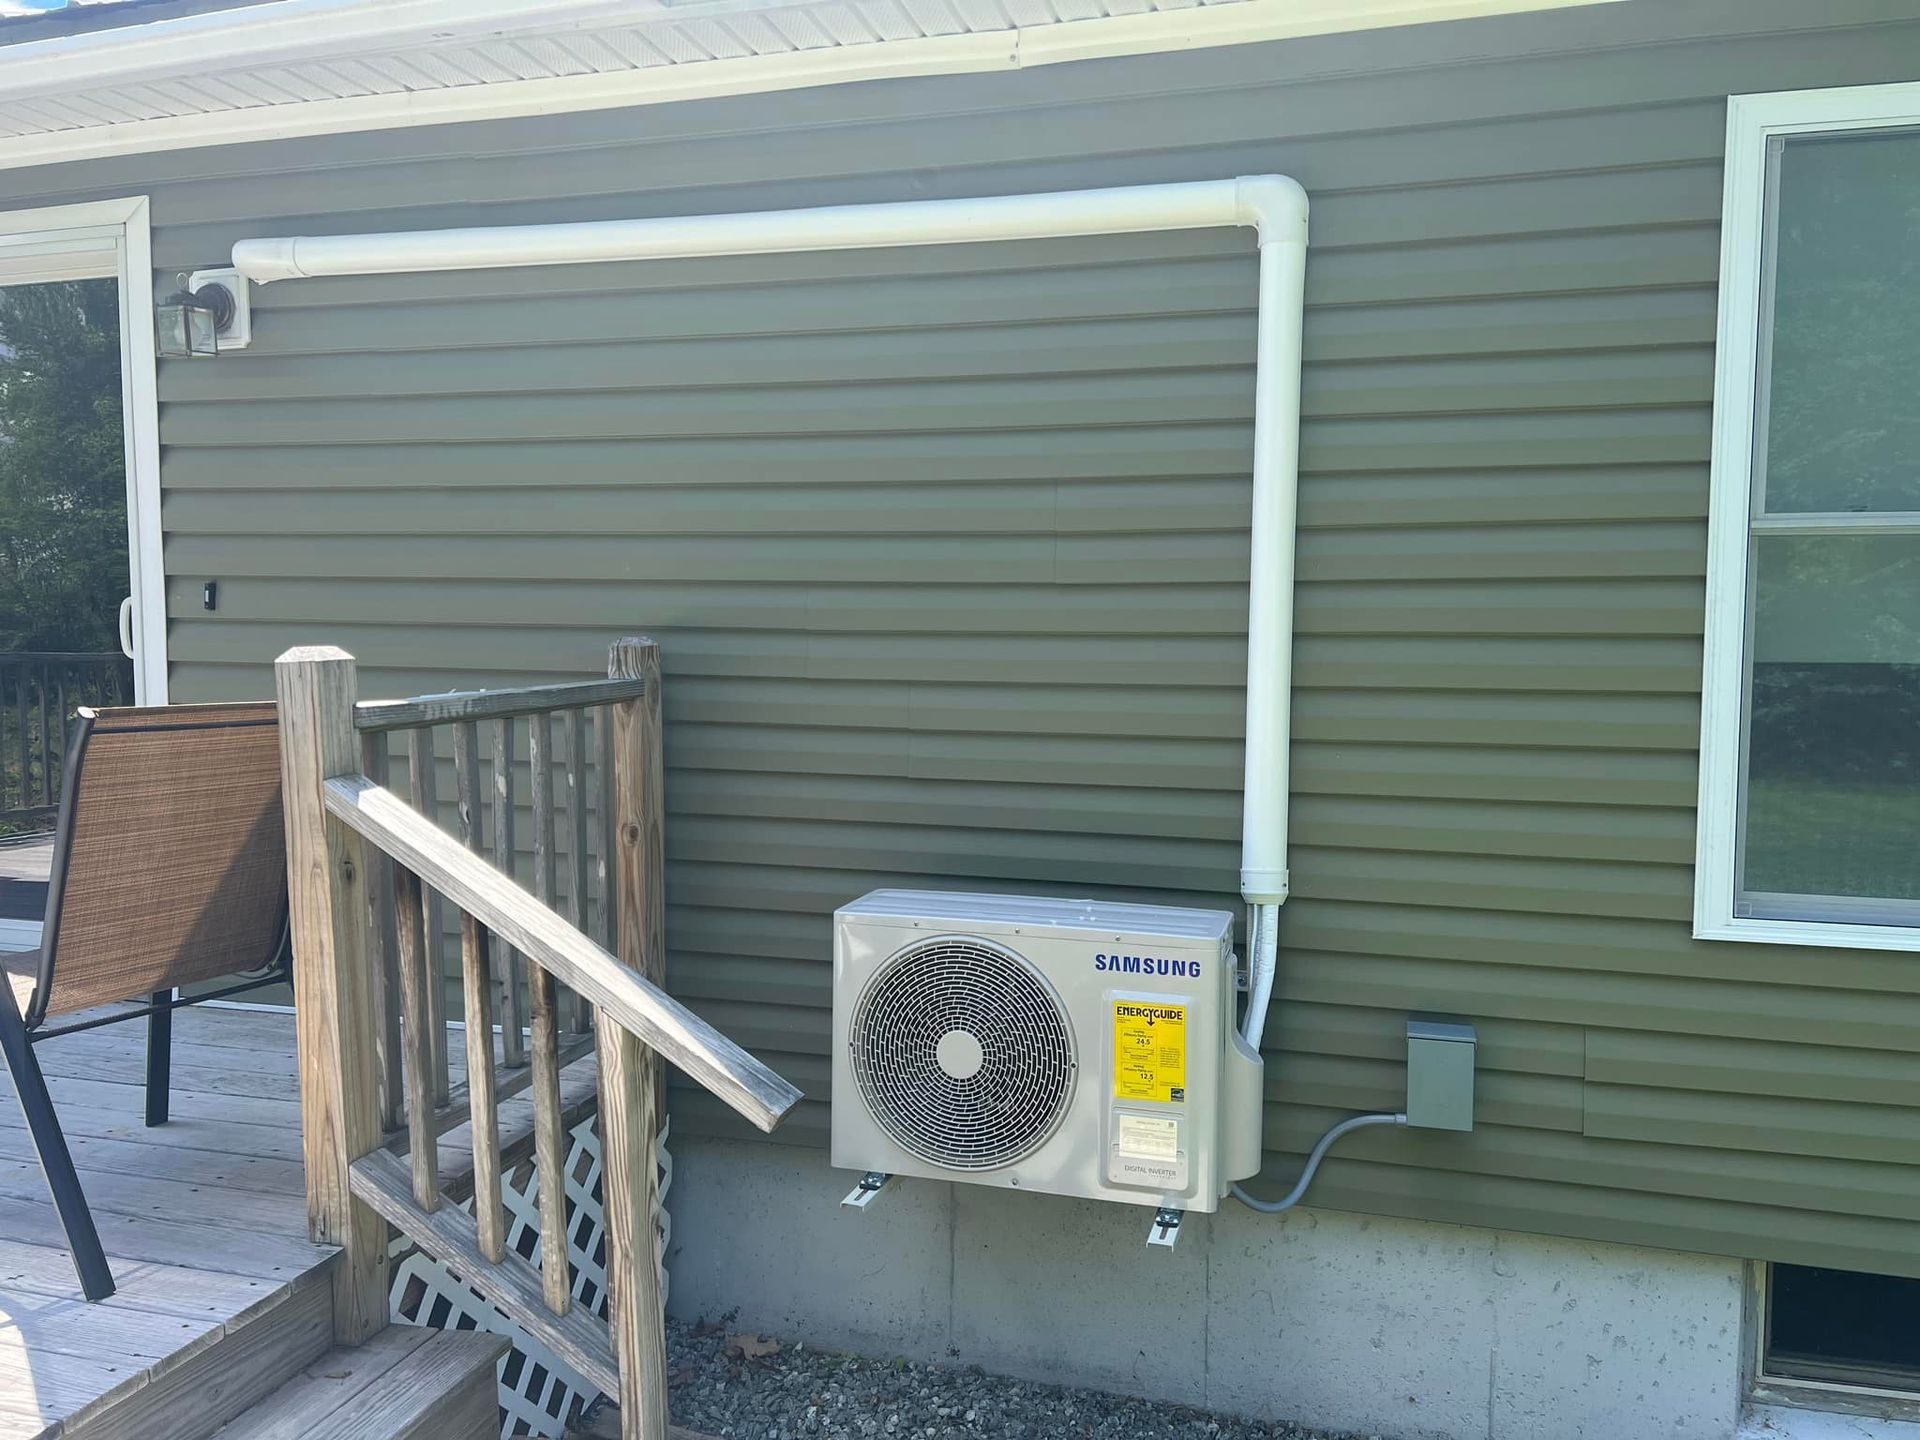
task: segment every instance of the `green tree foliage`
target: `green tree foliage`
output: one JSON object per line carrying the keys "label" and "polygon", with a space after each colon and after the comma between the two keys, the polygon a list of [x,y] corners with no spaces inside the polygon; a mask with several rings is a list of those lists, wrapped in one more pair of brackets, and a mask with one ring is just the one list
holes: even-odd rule
{"label": "green tree foliage", "polygon": [[117,608],[129,585],[117,285],[108,279],[8,287],[0,292],[0,653],[21,650],[111,651],[117,648]]}

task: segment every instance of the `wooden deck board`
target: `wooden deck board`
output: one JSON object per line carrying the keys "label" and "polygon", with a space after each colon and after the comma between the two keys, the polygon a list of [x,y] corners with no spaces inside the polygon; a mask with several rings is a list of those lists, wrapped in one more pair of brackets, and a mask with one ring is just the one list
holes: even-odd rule
{"label": "wooden deck board", "polygon": [[[103,1135],[77,1132],[65,1110],[61,1117],[76,1167],[82,1171],[104,1171],[127,1176],[142,1176],[222,1189],[258,1192],[281,1197],[300,1192],[303,1182],[301,1162],[278,1155],[249,1155],[182,1146],[163,1146],[146,1143],[131,1134]],[[0,1172],[13,1163],[11,1156],[0,1159]]]}
{"label": "wooden deck board", "polygon": [[0,879],[44,883],[49,879],[54,848],[54,835],[49,833],[13,840],[0,846]]}
{"label": "wooden deck board", "polygon": [[[233,1123],[177,1118],[169,1123],[175,1131],[164,1154],[177,1158],[181,1164],[229,1161],[247,1165],[300,1165],[301,1151],[298,1135],[289,1136],[279,1127],[260,1125],[241,1127]],[[141,1144],[151,1152],[159,1151],[141,1138],[144,1127],[139,1116],[129,1118],[122,1110],[78,1103],[55,1087],[54,1094],[67,1139],[79,1163],[86,1163],[80,1153],[96,1142]],[[0,1129],[24,1129],[24,1122],[16,1107],[0,1104]],[[11,1148],[0,1142],[0,1154],[12,1154]]]}
{"label": "wooden deck board", "polygon": [[[236,1125],[258,1125],[284,1131],[291,1125],[297,1135],[299,1110],[297,1100],[196,1092],[186,1088],[186,1081],[176,1073],[170,1109],[176,1123],[205,1121],[224,1133]],[[99,1079],[83,1073],[62,1073],[85,1068],[84,1063],[57,1057],[59,1040],[37,1047],[56,1107],[80,1102],[129,1116],[129,1123],[144,1132],[139,1105],[129,1111],[125,1106],[143,1089],[139,1083]],[[9,1081],[0,1073],[0,1086],[13,1106]],[[230,1137],[243,1144],[251,1142],[243,1135]],[[129,1036],[136,1027],[128,1026]]]}
{"label": "wooden deck board", "polygon": [[135,1022],[48,1041],[38,1048],[119,1287],[111,1300],[91,1306],[82,1299],[50,1200],[7,1079],[0,1073],[0,1440],[56,1435],[69,1417],[109,1415],[126,1396],[160,1384],[234,1327],[283,1303],[295,1291],[319,1282],[331,1253],[306,1241],[291,1015],[196,1008],[177,1019],[171,1125],[148,1131],[142,1123],[145,1026]]}
{"label": "wooden deck board", "polygon": [[[232,1317],[274,1294],[282,1282],[276,1278],[237,1275],[152,1262],[117,1259],[115,1265],[117,1293],[95,1308],[140,1310],[186,1318]],[[60,1248],[0,1239],[0,1297],[40,1297],[75,1300],[78,1294],[68,1253]]]}
{"label": "wooden deck board", "polygon": [[[172,1070],[173,1085],[180,1091],[207,1097],[234,1097],[277,1101],[292,1108],[295,1102],[287,1101],[291,1079],[251,1065],[206,1064],[186,1046],[175,1046]],[[51,1078],[87,1078],[138,1090],[144,1081],[145,1055],[137,1049],[110,1055],[61,1054],[61,1040],[55,1039],[39,1047],[43,1071]],[[257,1056],[259,1052],[223,1051],[224,1056]],[[117,1028],[138,1034],[138,1023]],[[71,1041],[80,1037],[61,1037]]]}
{"label": "wooden deck board", "polygon": [[[112,1214],[134,1218],[154,1217],[166,1220],[261,1232],[270,1237],[286,1237],[305,1227],[305,1197],[230,1189],[213,1184],[190,1183],[107,1169],[91,1169],[75,1165],[94,1215]],[[36,1158],[0,1160],[0,1202],[9,1198],[33,1201],[45,1183]]]}

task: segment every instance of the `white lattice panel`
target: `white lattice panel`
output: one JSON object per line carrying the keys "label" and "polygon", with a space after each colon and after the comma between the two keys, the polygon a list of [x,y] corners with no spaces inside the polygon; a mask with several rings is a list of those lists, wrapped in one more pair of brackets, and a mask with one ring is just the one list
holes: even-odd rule
{"label": "white lattice panel", "polygon": [[[498,1378],[503,1436],[560,1437],[582,1407],[599,1397],[597,1389],[441,1265],[400,1235],[393,1243],[391,1301],[394,1322],[444,1329],[482,1330],[508,1337],[514,1346],[499,1363]],[[606,1251],[601,1181],[601,1149],[594,1120],[590,1117],[570,1131],[565,1189],[569,1219],[569,1246],[575,1302],[604,1319],[606,1312]],[[539,1228],[536,1166],[529,1159],[502,1179],[502,1196],[507,1219],[506,1246],[537,1266],[546,1242]],[[661,1173],[659,1192],[663,1202],[672,1178],[664,1126],[655,1154]],[[664,1205],[656,1211],[656,1246],[662,1258],[671,1227]]]}

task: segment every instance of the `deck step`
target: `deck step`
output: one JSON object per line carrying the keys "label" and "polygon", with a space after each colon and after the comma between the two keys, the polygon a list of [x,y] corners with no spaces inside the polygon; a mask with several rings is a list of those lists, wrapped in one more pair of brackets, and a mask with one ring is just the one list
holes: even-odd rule
{"label": "deck step", "polygon": [[[259,1302],[186,1344],[133,1381],[69,1412],[58,1432],[63,1440],[144,1440],[161,1435],[171,1440],[200,1440],[271,1393],[292,1373],[326,1351],[334,1336],[329,1261],[289,1284],[271,1289]],[[24,1384],[47,1386],[61,1358],[57,1356],[30,1357]],[[119,1311],[118,1298],[99,1307],[102,1315]],[[117,1262],[124,1278],[138,1279],[137,1271]],[[145,1312],[131,1312],[130,1318],[144,1318]],[[168,1317],[154,1315],[156,1325]]]}
{"label": "deck step", "polygon": [[489,1333],[392,1326],[360,1347],[338,1347],[326,1352],[272,1394],[216,1432],[214,1440],[491,1440],[500,1433],[495,1365],[508,1346],[506,1338]]}

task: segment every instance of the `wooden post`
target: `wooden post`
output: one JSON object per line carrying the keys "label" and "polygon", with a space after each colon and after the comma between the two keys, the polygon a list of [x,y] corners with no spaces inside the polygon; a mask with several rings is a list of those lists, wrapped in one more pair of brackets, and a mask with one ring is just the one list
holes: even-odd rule
{"label": "wooden post", "polygon": [[410,870],[395,866],[395,890],[398,931],[398,960],[403,1000],[404,1073],[414,1202],[427,1213],[439,1207],[437,1156],[438,1133],[434,1125],[434,1068],[428,988],[435,982],[429,942],[424,932],[423,885]]}
{"label": "wooden post", "polygon": [[[498,718],[492,722],[494,798],[494,864],[509,877],[516,874],[514,774],[514,721],[510,718]],[[511,1068],[526,1064],[524,1032],[525,1016],[522,977],[526,965],[519,953],[502,939],[498,943],[498,965],[502,989],[500,1013],[504,1064]]]}
{"label": "wooden post", "polygon": [[[376,849],[369,854],[364,887],[368,905],[368,960],[376,987],[376,1013],[380,1016],[381,1084],[379,1103],[384,1131],[397,1131],[404,1122],[400,988],[398,964],[397,917],[394,902],[394,868],[391,861]],[[362,767],[368,778],[383,787],[388,783],[390,766],[387,733],[369,732],[362,735]]]}
{"label": "wooden post", "polygon": [[[663,1288],[656,1239],[657,1171],[654,1151],[661,1113],[662,1079],[659,1058],[624,1028],[597,1017],[601,1099],[600,1117],[608,1246],[609,1311],[619,1375],[623,1440],[667,1440],[668,1424]],[[629,638],[614,642],[609,655],[609,676],[644,680],[644,697],[612,707],[614,768],[610,792],[602,799],[616,810],[610,889],[617,911],[617,958],[659,986],[665,983],[664,797],[659,650],[651,639]]]}
{"label": "wooden post", "polygon": [[[433,1098],[436,1104],[447,1102],[450,1092],[443,955],[444,908],[438,894],[424,887],[423,936],[427,969],[426,1010],[419,1022],[428,1036]],[[437,751],[433,726],[418,726],[408,731],[409,780],[413,805],[438,824]]]}
{"label": "wooden post", "polygon": [[[493,1041],[493,982],[489,963],[490,939],[477,918],[461,912],[461,948],[469,1108],[474,1160],[473,1187],[476,1235],[481,1254],[495,1265],[504,1259],[505,1222],[501,1192],[501,1170]],[[472,721],[454,726],[454,761],[461,840],[475,853],[482,851],[478,729]]]}
{"label": "wooden post", "polygon": [[[567,778],[569,793],[568,808],[571,872],[569,887],[569,917],[576,929],[589,934],[589,869],[587,800],[588,792],[585,711],[579,707],[566,711]],[[576,995],[571,995],[567,1009],[569,1029],[582,1034],[589,1032],[590,1016],[586,1002]]]}
{"label": "wooden post", "polygon": [[[542,1236],[541,1265],[546,1302],[554,1314],[565,1314],[572,1304],[565,1192],[565,1142],[562,1130],[559,1054],[559,1004],[554,977],[544,966],[530,962],[528,972],[538,1200]],[[554,730],[550,712],[529,716],[529,757],[535,853],[535,893],[545,906],[555,909],[556,869],[556,818],[552,784]]]}
{"label": "wooden post", "polygon": [[615,812],[614,890],[618,958],[662,989],[666,982],[666,948],[664,876],[664,772],[661,670],[658,645],[647,637],[618,640],[610,649],[609,676],[641,679],[646,689],[641,699],[612,705],[614,770],[609,801]]}
{"label": "wooden post", "polygon": [[599,840],[596,863],[600,899],[599,920],[599,939],[604,949],[617,954],[614,873],[615,837],[613,705],[605,705],[596,710],[594,729],[597,752],[596,768],[600,793],[599,820]]}
{"label": "wooden post", "polygon": [[358,678],[353,657],[334,646],[292,648],[276,660],[284,811],[287,843],[304,1157],[311,1238],[343,1248],[332,1278],[335,1336],[341,1343],[359,1344],[388,1325],[387,1226],[379,1216],[350,1193],[350,1166],[383,1141],[379,1104],[380,1052],[374,976],[366,957],[365,843],[323,811],[322,786],[329,777],[358,774],[361,752],[352,717]]}

